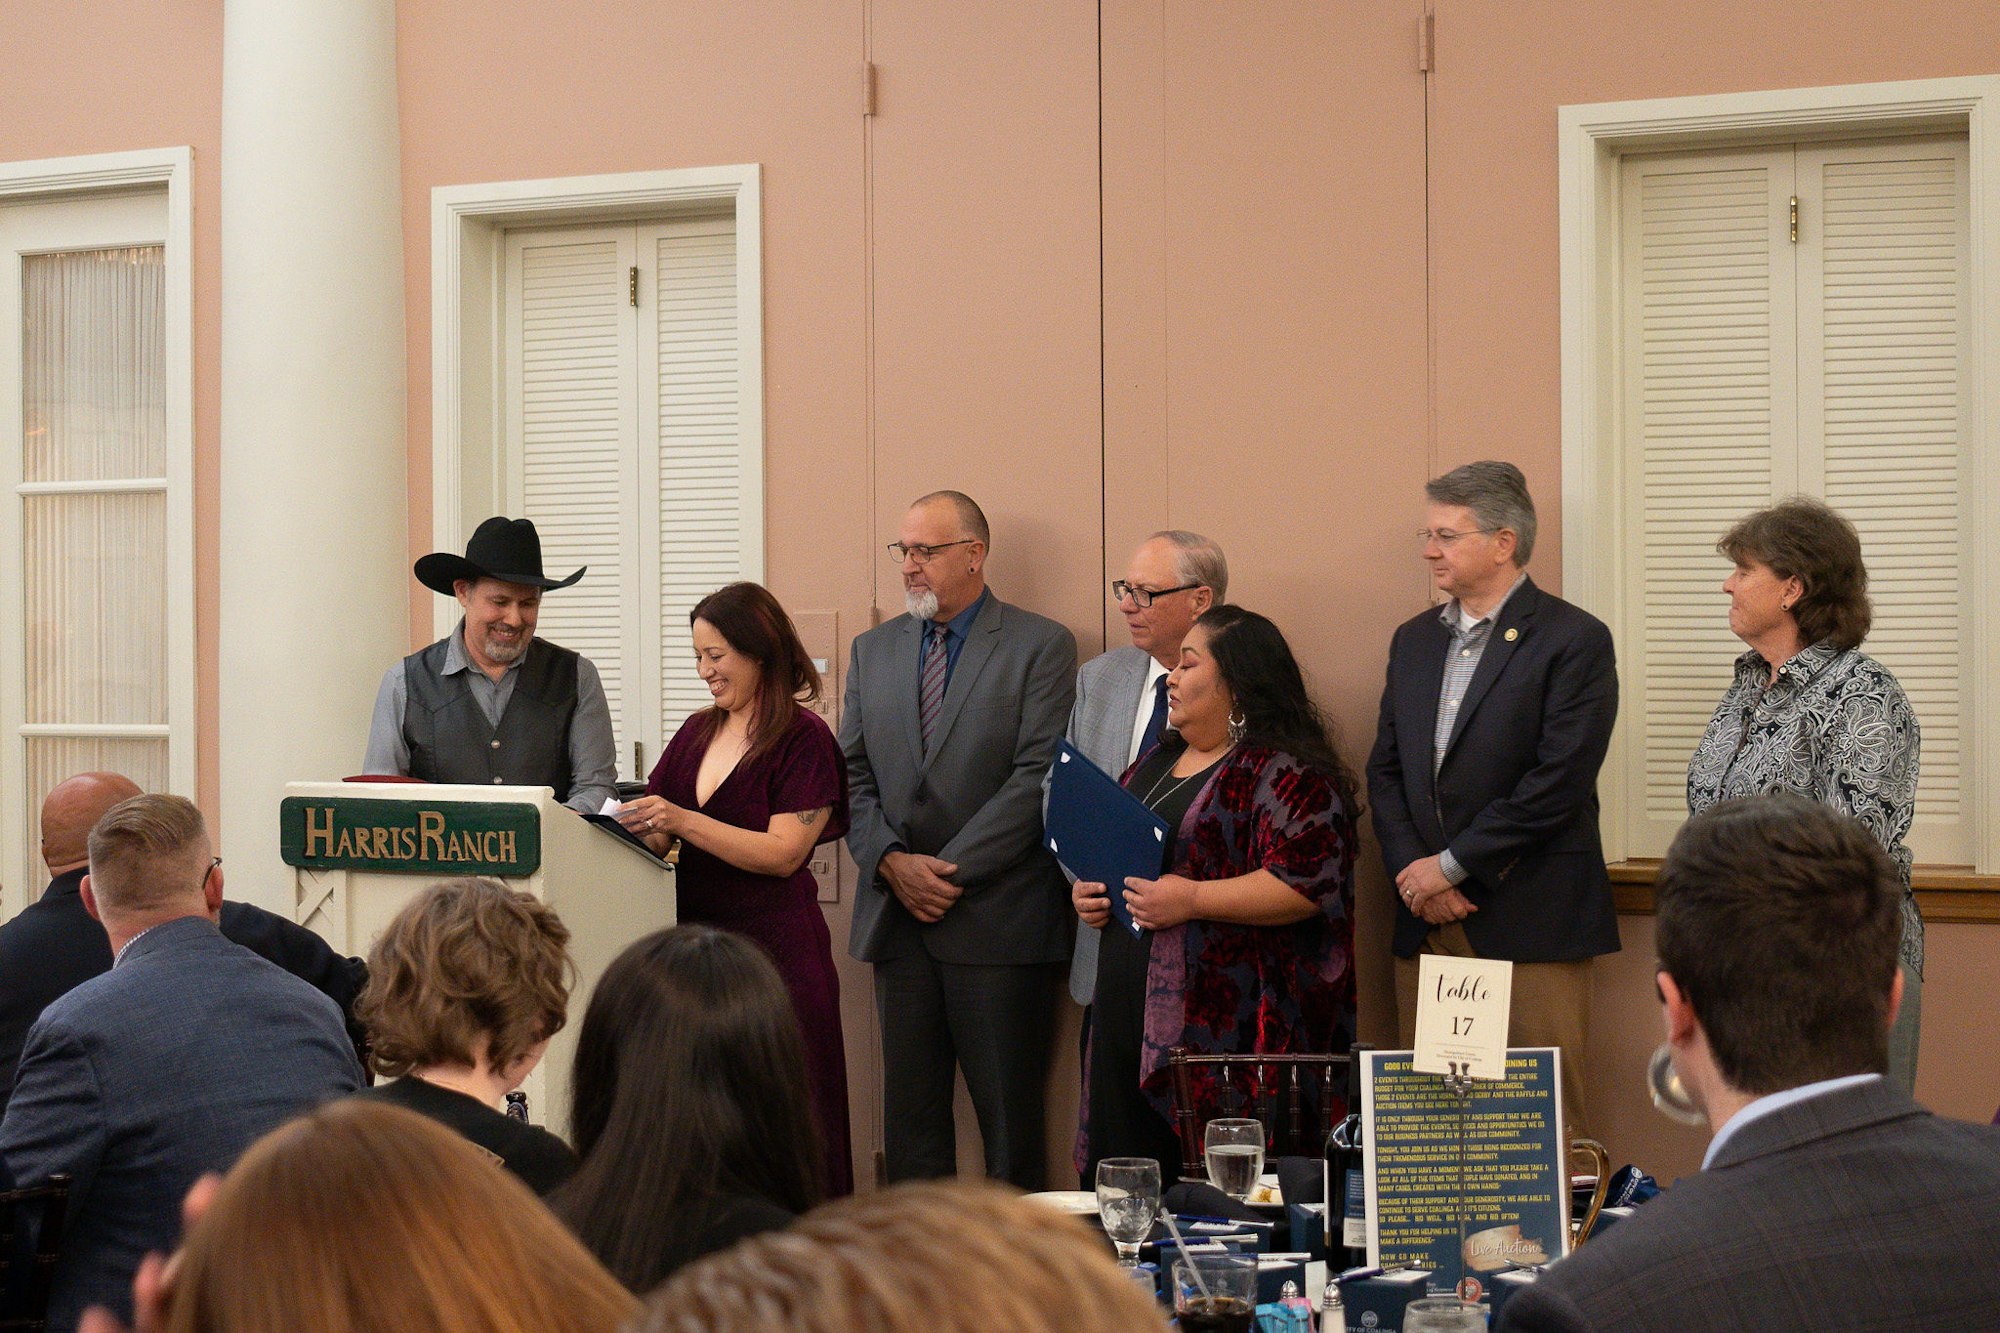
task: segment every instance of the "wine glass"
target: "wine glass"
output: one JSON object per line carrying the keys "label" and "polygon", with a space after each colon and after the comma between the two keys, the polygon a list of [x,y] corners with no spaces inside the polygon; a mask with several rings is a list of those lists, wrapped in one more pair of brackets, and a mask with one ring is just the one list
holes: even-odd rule
{"label": "wine glass", "polygon": [[1208,1121],[1205,1133],[1205,1153],[1208,1178],[1213,1186],[1236,1200],[1242,1201],[1255,1186],[1262,1172],[1266,1138],[1264,1125],[1256,1119],[1224,1119]]}
{"label": "wine glass", "polygon": [[1159,1210],[1161,1191],[1161,1169],[1158,1160],[1142,1158],[1107,1158],[1099,1162],[1096,1175],[1096,1190],[1100,1220],[1116,1248],[1120,1265],[1128,1268],[1137,1267],[1140,1243],[1148,1236]]}

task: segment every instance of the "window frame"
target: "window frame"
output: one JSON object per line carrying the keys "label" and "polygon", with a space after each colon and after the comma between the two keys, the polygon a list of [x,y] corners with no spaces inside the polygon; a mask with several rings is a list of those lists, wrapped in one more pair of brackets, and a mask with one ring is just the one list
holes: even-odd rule
{"label": "window frame", "polygon": [[[1558,109],[1564,588],[1572,602],[1620,624],[1628,537],[1619,510],[1623,481],[1619,273],[1620,159],[1629,152],[1946,131],[1966,134],[1970,164],[1969,437],[1973,569],[2000,569],[2000,356],[1988,351],[1989,330],[2000,326],[2000,75],[1563,106]],[[1929,920],[2000,921],[2000,643],[2000,577],[1976,589],[1970,613],[1973,658],[1967,807],[1976,823],[1973,867],[1917,867],[1916,883]],[[1607,857],[1622,868],[1618,878],[1632,888],[1651,882],[1648,864],[1628,861],[1624,783],[1604,784],[1603,829]],[[1638,760],[1631,718],[1621,717],[1606,763],[1617,773]],[[1638,893],[1627,893],[1622,905],[1643,911]]]}
{"label": "window frame", "polygon": [[[193,429],[192,148],[181,146],[0,164],[0,208],[158,190],[164,193],[165,332],[166,462],[167,729],[169,790],[192,797],[198,789],[198,751]],[[28,815],[45,794],[25,792],[25,748],[18,713],[23,682],[17,654],[6,670],[7,733],[0,747],[0,897],[0,918],[10,917],[37,897],[46,878],[36,842],[24,836],[17,847],[14,838],[28,828]],[[0,432],[11,461],[7,475],[18,479],[20,464],[19,413]],[[17,540],[0,550],[0,576],[18,578]],[[10,591],[0,602],[18,608],[18,597]],[[3,527],[18,537],[16,520],[9,516]]]}

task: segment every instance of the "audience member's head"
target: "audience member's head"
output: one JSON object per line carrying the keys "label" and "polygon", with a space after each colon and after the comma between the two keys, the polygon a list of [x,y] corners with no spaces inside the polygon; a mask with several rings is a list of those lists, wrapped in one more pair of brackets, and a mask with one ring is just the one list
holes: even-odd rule
{"label": "audience member's head", "polygon": [[138,785],[122,775],[108,772],[88,772],[68,777],[46,793],[40,816],[40,838],[42,858],[52,876],[85,867],[88,863],[88,837],[91,829],[113,806],[142,793]]}
{"label": "audience member's head", "polygon": [[1063,1333],[1076,1328],[1102,1333],[1158,1333],[1164,1320],[1158,1307],[1075,1220],[986,1181],[932,1181],[906,1184],[830,1203],[785,1230],[761,1235],[688,1266],[651,1296],[632,1333],[704,1333],[708,1330],[782,1328],[791,1333],[987,1333]]}
{"label": "audience member's head", "polygon": [[164,1328],[170,1333],[355,1333],[394,1329],[446,1333],[611,1333],[635,1303],[513,1175],[442,1125],[400,1108],[351,1100],[336,1102],[274,1130],[247,1150],[188,1233]]}
{"label": "audience member's head", "polygon": [[518,1084],[565,1022],[572,967],[566,948],[570,933],[550,907],[534,895],[490,879],[460,878],[433,884],[409,900],[377,939],[368,958],[369,981],[356,1003],[356,1016],[371,1034],[371,1060],[377,1072],[391,1078],[433,1068],[476,1069]]}
{"label": "audience member's head", "polygon": [[105,926],[116,947],[150,926],[182,917],[201,915],[216,918],[222,902],[222,876],[200,811],[184,797],[144,793],[117,803],[91,829],[87,843],[89,871],[81,885],[86,906]]}
{"label": "audience member's head", "polygon": [[1673,841],[1656,880],[1658,979],[1677,1067],[1684,1082],[1715,1119],[1717,1077],[1725,1092],[1755,1097],[1826,1079],[1887,1069],[1887,1030],[1899,995],[1900,879],[1891,861],[1861,824],[1817,801],[1789,794],[1771,794],[1724,802],[1689,820]]}
{"label": "audience member's head", "polygon": [[680,925],[637,941],[615,960],[597,984],[581,1025],[572,1073],[572,1133],[583,1165],[550,1202],[609,1269],[635,1291],[646,1291],[693,1252],[703,1251],[700,1202],[723,1196],[758,1198],[794,1214],[806,1211],[821,1198],[820,1142],[809,1101],[802,1039],[783,979],[762,948],[742,937],[701,925]]}

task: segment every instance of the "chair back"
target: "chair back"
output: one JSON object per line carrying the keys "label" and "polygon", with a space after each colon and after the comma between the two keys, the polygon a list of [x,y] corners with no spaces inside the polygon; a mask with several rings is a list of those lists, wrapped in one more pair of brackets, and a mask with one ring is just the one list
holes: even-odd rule
{"label": "chair back", "polygon": [[1337,1116],[1345,1114],[1343,1096],[1350,1054],[1207,1054],[1176,1046],[1168,1052],[1175,1127],[1181,1145],[1185,1180],[1203,1180],[1205,1118],[1228,1117],[1256,1118],[1265,1125],[1267,1156],[1320,1156]]}
{"label": "chair back", "polygon": [[[1588,1174],[1593,1178],[1588,1201],[1581,1215],[1571,1220],[1572,1248],[1579,1247],[1589,1239],[1606,1200],[1612,1174],[1608,1151],[1598,1140],[1577,1137],[1570,1142],[1569,1153],[1572,1168],[1579,1157],[1586,1159],[1591,1169]],[[1573,1194],[1577,1177],[1572,1176]]]}
{"label": "chair back", "polygon": [[44,1333],[53,1275],[62,1237],[71,1177],[63,1173],[40,1185],[0,1192],[0,1333]]}

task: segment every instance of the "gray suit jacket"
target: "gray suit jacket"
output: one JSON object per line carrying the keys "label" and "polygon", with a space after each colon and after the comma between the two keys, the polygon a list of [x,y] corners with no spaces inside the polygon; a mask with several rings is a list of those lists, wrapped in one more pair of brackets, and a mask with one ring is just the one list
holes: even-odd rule
{"label": "gray suit jacket", "polygon": [[[1081,666],[1077,674],[1075,702],[1070,714],[1067,739],[1093,763],[1115,778],[1122,776],[1128,762],[1139,703],[1152,660],[1149,654],[1133,646],[1109,650]],[[1100,931],[1078,920],[1071,964],[1070,991],[1077,1003],[1088,1005],[1093,999]]]}
{"label": "gray suit jacket", "polygon": [[1992,1277],[2000,1271],[2000,1129],[1935,1117],[1883,1080],[1810,1098],[1754,1120],[1725,1140],[1712,1166],[1642,1206],[1634,1216],[1552,1268],[1506,1304],[1500,1328],[1504,1331],[1613,1329],[1697,1333],[1701,1330],[1963,1329],[1996,1327]]}
{"label": "gray suit jacket", "polygon": [[[1051,963],[1069,958],[1073,934],[1066,882],[1041,840],[1041,784],[1064,730],[1073,697],[1074,636],[1061,624],[1001,602],[995,595],[975,618],[949,681],[931,755],[924,756],[918,714],[918,657],[922,628],[906,613],[855,638],[845,691],[840,737],[850,780],[851,821],[847,841],[859,873],[849,950],[856,959],[877,963],[923,950],[942,962],[982,964]],[[882,855],[898,848],[955,862],[963,895],[936,923],[918,923],[877,876]]]}
{"label": "gray suit jacket", "polygon": [[73,1178],[66,1231],[51,1298],[50,1329],[70,1330],[88,1304],[105,1303],[130,1320],[130,1278],[147,1250],[170,1250],[179,1232],[181,1199],[199,1174],[226,1169],[251,1142],[289,1117],[361,1087],[361,1074],[337,1005],[319,990],[222,935],[205,917],[187,917],[157,926],[132,942],[118,965],[50,1003],[29,1033],[0,1135],[0,1166],[24,1185],[67,1171]]}

